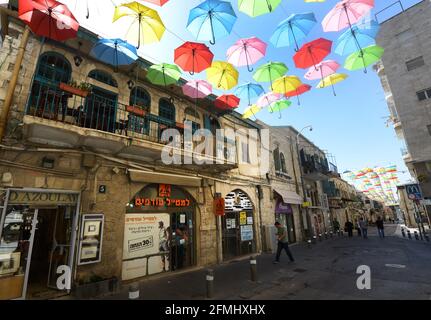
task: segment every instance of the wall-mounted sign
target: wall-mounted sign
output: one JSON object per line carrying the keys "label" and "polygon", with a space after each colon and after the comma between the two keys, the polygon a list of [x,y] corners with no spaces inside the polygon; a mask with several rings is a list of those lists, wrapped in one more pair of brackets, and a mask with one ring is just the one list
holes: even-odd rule
{"label": "wall-mounted sign", "polygon": [[234,211],[253,210],[253,206],[251,201],[248,196],[244,193],[240,191],[229,192],[225,197],[225,210],[228,211]]}
{"label": "wall-mounted sign", "polygon": [[8,202],[10,204],[16,204],[39,205],[76,205],[78,201],[79,195],[78,193],[71,193],[49,192],[37,192],[23,191],[11,190]]}
{"label": "wall-mounted sign", "polygon": [[135,198],[135,207],[142,207],[146,206],[157,207],[186,207],[190,206],[191,202],[189,199],[174,199],[168,198],[164,199],[160,198],[137,198],[139,197]]}
{"label": "wall-mounted sign", "polygon": [[405,186],[407,194],[409,199],[414,200],[421,200],[422,198],[422,194],[420,188],[418,184],[410,184]]}
{"label": "wall-mounted sign", "polygon": [[241,241],[252,241],[253,239],[253,226],[251,225],[243,225],[240,227]]}
{"label": "wall-mounted sign", "polygon": [[246,225],[247,223],[247,213],[245,212],[240,212],[240,225]]}
{"label": "wall-mounted sign", "polygon": [[106,193],[106,185],[100,185],[99,188],[99,193],[103,193],[102,194]]}
{"label": "wall-mounted sign", "polygon": [[308,202],[303,202],[302,205],[302,207],[306,208],[311,206],[311,202],[310,202],[306,201]]}
{"label": "wall-mounted sign", "polygon": [[78,256],[79,258],[78,265],[82,265],[96,263],[101,261],[102,244],[103,238],[104,214],[84,214],[82,217],[81,231],[81,235],[80,239]]}
{"label": "wall-mounted sign", "polygon": [[215,198],[214,201],[214,214],[217,216],[224,216],[225,214],[225,202],[224,198],[220,198]]}
{"label": "wall-mounted sign", "polygon": [[167,184],[159,184],[159,193],[158,191],[159,197],[166,198],[164,197],[170,198],[171,196],[171,192],[172,188],[171,185]]}

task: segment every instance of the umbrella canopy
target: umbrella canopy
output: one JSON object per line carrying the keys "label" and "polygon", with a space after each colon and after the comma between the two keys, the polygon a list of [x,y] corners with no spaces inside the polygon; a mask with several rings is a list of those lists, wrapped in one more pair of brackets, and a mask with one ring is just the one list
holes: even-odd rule
{"label": "umbrella canopy", "polygon": [[238,82],[238,78],[239,74],[237,70],[233,66],[233,65],[227,62],[219,61],[214,61],[211,65],[207,70],[207,79],[214,87],[225,89],[223,90],[228,90],[236,86]]}
{"label": "umbrella canopy", "polygon": [[345,80],[348,76],[347,74],[342,74],[336,73],[331,75],[330,75],[321,80],[317,86],[319,89],[327,87],[330,85],[332,86],[334,96],[336,95],[334,87],[334,84],[338,83]]}
{"label": "umbrella canopy", "polygon": [[283,76],[275,81],[273,85],[273,92],[281,94],[295,90],[302,84],[301,80],[296,76]]}
{"label": "umbrella canopy", "polygon": [[310,42],[303,45],[299,51],[294,55],[293,59],[296,67],[299,68],[308,68],[312,66],[316,67],[317,64],[321,62],[324,58],[330,54],[332,46],[332,41],[322,38],[318,39]]}
{"label": "umbrella canopy", "polygon": [[111,65],[117,66],[122,65],[130,65],[138,59],[137,51],[135,47],[124,41],[120,39],[100,39],[93,47],[89,55],[91,55],[99,60]]}
{"label": "umbrella canopy", "polygon": [[298,105],[300,105],[300,101],[299,96],[311,90],[311,86],[307,84],[301,84],[298,88],[292,91],[287,92],[283,95],[286,97],[292,97],[296,96],[298,101]]}
{"label": "umbrella canopy", "polygon": [[170,0],[142,0],[142,1],[154,4],[160,6],[162,6],[168,2]]}
{"label": "umbrella canopy", "polygon": [[243,12],[251,17],[255,17],[272,12],[273,11],[278,7],[281,2],[281,0],[238,0],[238,7],[239,11]]}
{"label": "umbrella canopy", "polygon": [[279,111],[279,112],[288,108],[292,104],[291,101],[287,100],[283,100],[275,102],[270,106],[270,110],[271,114],[273,112]]}
{"label": "umbrella canopy", "polygon": [[352,53],[362,49],[364,47],[374,44],[376,37],[380,28],[380,26],[376,21],[372,20],[371,21],[364,23],[354,25],[351,29],[345,31],[337,40],[334,46],[335,46],[334,52],[339,55],[344,56],[342,55],[352,54]]}
{"label": "umbrella canopy", "polygon": [[283,95],[276,93],[271,92],[263,95],[257,100],[256,105],[260,107],[266,107],[279,100],[283,97],[281,96]]}
{"label": "umbrella canopy", "polygon": [[240,102],[240,98],[239,98],[234,95],[230,94],[225,94],[227,95],[222,95],[216,98],[215,102],[214,103],[217,108],[224,110],[228,110],[232,109],[237,108]]}
{"label": "umbrella canopy", "polygon": [[227,54],[227,61],[236,66],[246,66],[250,72],[254,70],[249,66],[255,64],[259,60],[265,56],[266,52],[267,44],[261,40],[256,37],[247,38],[238,40],[233,46],[228,49]]}
{"label": "umbrella canopy", "polygon": [[130,19],[130,25],[126,34],[126,39],[132,43],[137,43],[137,48],[140,48],[141,43],[146,44],[157,42],[161,39],[165,31],[165,27],[157,11],[143,5],[135,1],[135,2],[126,3],[115,7],[113,22],[125,17]]}
{"label": "umbrella canopy", "polygon": [[181,76],[181,71],[176,65],[164,63],[156,64],[149,67],[146,77],[152,83],[158,85],[162,85],[166,86],[168,85],[177,83],[177,82]]}
{"label": "umbrella canopy", "polygon": [[72,38],[76,38],[79,26],[78,22],[66,5],[53,0],[19,0],[18,11],[19,18],[26,23],[33,32],[38,35],[59,41],[64,41]]}
{"label": "umbrella canopy", "polygon": [[237,18],[235,13],[230,3],[230,2],[215,0],[207,0],[190,11],[188,19],[187,28],[190,32],[194,34],[197,40],[208,41],[212,44],[215,44],[216,39],[218,39],[228,35],[232,30]]}
{"label": "umbrella canopy", "polygon": [[256,98],[260,96],[264,91],[263,87],[261,85],[249,82],[240,86],[239,85],[235,91],[235,95],[239,97],[241,99],[245,99],[248,101],[248,105],[251,105],[251,100]]}
{"label": "umbrella canopy", "polygon": [[381,47],[376,45],[371,45],[359,51],[348,56],[344,64],[344,68],[351,71],[358,70],[364,68],[366,71],[366,67],[378,61],[382,56],[385,50]]}
{"label": "umbrella canopy", "polygon": [[244,110],[244,112],[242,116],[243,119],[247,119],[256,114],[262,110],[262,108],[256,105],[252,105],[248,107]]}
{"label": "umbrella canopy", "polygon": [[177,65],[181,67],[184,71],[188,71],[192,74],[201,72],[208,68],[211,64],[213,60],[214,55],[205,44],[193,42],[185,42],[184,44],[174,50],[174,60]]}
{"label": "umbrella canopy", "polygon": [[274,80],[281,77],[285,75],[288,70],[287,66],[284,63],[280,62],[269,62],[265,64],[260,66],[255,72],[253,76],[253,80],[260,82],[269,82],[271,83],[271,87],[272,89],[272,84],[273,80]]}
{"label": "umbrella canopy", "polygon": [[192,98],[198,99],[199,98],[204,98],[212,93],[212,88],[211,84],[204,80],[191,80],[182,86],[182,90],[184,94]]}
{"label": "umbrella canopy", "polygon": [[309,80],[313,80],[322,79],[334,73],[339,69],[340,65],[336,61],[332,60],[325,60],[315,66],[317,67],[311,67],[308,71],[304,76],[305,79]]}
{"label": "umbrella canopy", "polygon": [[298,41],[304,39],[309,33],[317,22],[314,13],[310,12],[311,13],[293,14],[279,24],[277,28],[271,37],[270,41],[276,48],[291,46],[295,43],[295,50],[299,50]]}
{"label": "umbrella canopy", "polygon": [[337,32],[347,27],[351,27],[355,23],[357,22],[369,12],[374,6],[374,0],[344,0],[337,3],[333,9],[328,13],[322,21],[322,27],[325,32]]}

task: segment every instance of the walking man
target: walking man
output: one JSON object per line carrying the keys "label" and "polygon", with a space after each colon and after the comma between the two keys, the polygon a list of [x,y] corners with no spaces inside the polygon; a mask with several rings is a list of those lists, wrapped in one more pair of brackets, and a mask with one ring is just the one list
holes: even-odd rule
{"label": "walking man", "polygon": [[368,221],[362,218],[360,218],[359,225],[360,230],[363,238],[366,239],[367,239],[367,235]]}
{"label": "walking man", "polygon": [[378,232],[380,238],[383,239],[385,237],[384,232],[384,224],[382,218],[379,216],[376,222],[376,224]]}
{"label": "walking man", "polygon": [[287,231],[278,221],[274,224],[277,229],[277,233],[276,234],[278,243],[277,248],[276,258],[274,262],[273,263],[275,264],[279,263],[281,252],[284,249],[291,262],[294,262],[294,259],[289,249],[288,244]]}

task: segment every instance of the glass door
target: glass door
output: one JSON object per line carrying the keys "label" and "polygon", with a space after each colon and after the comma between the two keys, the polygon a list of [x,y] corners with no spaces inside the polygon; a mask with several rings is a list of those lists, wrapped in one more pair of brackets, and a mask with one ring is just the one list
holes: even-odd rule
{"label": "glass door", "polygon": [[38,209],[31,209],[27,206],[16,205],[10,206],[6,205],[3,209],[3,213],[1,217],[0,234],[0,300],[4,299],[25,299],[30,265],[37,221]]}

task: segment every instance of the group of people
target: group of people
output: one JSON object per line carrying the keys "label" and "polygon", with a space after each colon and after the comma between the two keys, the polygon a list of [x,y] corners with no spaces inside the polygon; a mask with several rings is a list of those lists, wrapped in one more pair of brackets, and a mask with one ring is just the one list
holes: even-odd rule
{"label": "group of people", "polygon": [[[357,223],[356,224],[356,228],[359,236],[363,237],[361,238],[367,239],[368,237],[368,227],[369,225],[368,220],[361,217]],[[376,222],[376,226],[378,231],[379,236],[382,240],[385,236],[384,231],[384,224],[383,219],[379,216]],[[355,226],[350,220],[347,220],[345,224],[344,231],[346,231],[347,232],[349,237],[353,237],[353,230]],[[338,222],[337,223],[339,226]]]}

